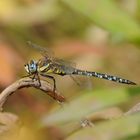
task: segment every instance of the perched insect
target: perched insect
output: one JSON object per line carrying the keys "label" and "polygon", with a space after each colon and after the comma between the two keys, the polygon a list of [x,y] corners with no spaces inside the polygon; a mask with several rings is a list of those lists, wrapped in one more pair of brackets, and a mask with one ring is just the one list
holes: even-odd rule
{"label": "perched insect", "polygon": [[25,68],[27,72],[29,75],[30,76],[32,75],[34,80],[35,76],[39,82],[40,84],[40,76],[46,77],[52,79],[54,83],[54,92],[56,88],[56,82],[54,77],[48,74],[54,73],[52,74],[57,74],[62,76],[67,75],[81,75],[86,76],[95,77],[108,80],[115,82],[121,83],[124,84],[135,85],[137,84],[129,80],[114,76],[100,73],[96,72],[81,70],[76,68],[70,64],[67,63],[63,60],[55,58],[50,55],[48,50],[30,42],[28,42],[29,45],[38,50],[42,53],[43,57],[39,60],[38,61],[32,60],[27,64],[26,63]]}

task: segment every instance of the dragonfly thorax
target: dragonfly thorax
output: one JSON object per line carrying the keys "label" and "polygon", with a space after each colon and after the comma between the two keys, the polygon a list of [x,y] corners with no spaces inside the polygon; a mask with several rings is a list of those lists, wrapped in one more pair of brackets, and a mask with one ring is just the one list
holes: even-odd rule
{"label": "dragonfly thorax", "polygon": [[33,60],[31,60],[28,64],[24,65],[26,71],[30,74],[36,73],[37,71],[37,62]]}

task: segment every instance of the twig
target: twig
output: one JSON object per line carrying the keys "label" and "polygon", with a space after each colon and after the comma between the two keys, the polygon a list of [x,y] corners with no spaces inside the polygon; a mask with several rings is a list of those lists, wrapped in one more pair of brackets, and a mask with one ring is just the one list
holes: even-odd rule
{"label": "twig", "polygon": [[140,112],[140,103],[138,103],[135,105],[130,109],[126,112],[125,111],[124,116],[130,115]]}
{"label": "twig", "polygon": [[51,84],[46,81],[42,80],[39,82],[41,82],[41,86],[39,86],[39,84],[37,80],[33,80],[30,78],[23,78],[15,82],[6,88],[6,89],[1,92],[0,97],[0,111],[2,111],[2,108],[7,99],[9,95],[13,94],[16,90],[27,87],[34,87],[43,91],[53,98],[60,102],[64,102],[65,100],[65,99],[61,94],[60,96],[59,92],[55,91],[55,94],[53,91],[53,86],[51,86]]}

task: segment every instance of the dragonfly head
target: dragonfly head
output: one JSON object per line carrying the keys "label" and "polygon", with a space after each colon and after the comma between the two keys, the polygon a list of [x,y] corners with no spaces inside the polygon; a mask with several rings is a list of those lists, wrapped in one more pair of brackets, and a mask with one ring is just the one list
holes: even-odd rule
{"label": "dragonfly head", "polygon": [[24,67],[27,72],[27,73],[32,74],[36,72],[37,72],[37,63],[33,60],[32,59],[29,63],[24,65]]}

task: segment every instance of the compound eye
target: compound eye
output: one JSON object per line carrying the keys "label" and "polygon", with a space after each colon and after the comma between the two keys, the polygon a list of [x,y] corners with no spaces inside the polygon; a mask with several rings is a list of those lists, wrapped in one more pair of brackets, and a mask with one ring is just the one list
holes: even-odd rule
{"label": "compound eye", "polygon": [[30,67],[31,69],[35,69],[33,68],[36,66],[32,65]]}
{"label": "compound eye", "polygon": [[31,67],[30,66],[31,70],[35,69],[32,67]]}

